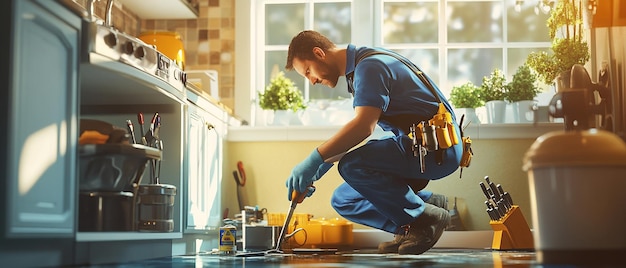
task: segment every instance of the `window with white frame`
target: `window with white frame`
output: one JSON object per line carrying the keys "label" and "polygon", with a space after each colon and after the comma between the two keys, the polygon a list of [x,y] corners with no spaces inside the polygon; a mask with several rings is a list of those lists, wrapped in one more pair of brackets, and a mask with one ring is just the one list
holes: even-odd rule
{"label": "window with white frame", "polygon": [[[537,11],[537,4],[542,0],[424,0],[414,1],[357,0],[331,1],[327,0],[261,0],[255,13],[264,23],[258,26],[252,43],[256,46],[255,53],[264,77],[255,83],[262,89],[276,71],[284,71],[289,41],[299,32],[306,29],[314,29],[327,36],[340,47],[352,43],[359,46],[380,46],[399,52],[414,62],[436,82],[447,96],[452,87],[470,81],[480,86],[483,76],[489,75],[496,67],[510,78],[531,51],[549,50],[550,42],[546,25],[548,14]],[[313,86],[295,72],[284,72],[302,92],[307,100],[329,99],[334,100],[351,97],[346,90],[345,80],[339,82],[334,90],[321,85]]]}

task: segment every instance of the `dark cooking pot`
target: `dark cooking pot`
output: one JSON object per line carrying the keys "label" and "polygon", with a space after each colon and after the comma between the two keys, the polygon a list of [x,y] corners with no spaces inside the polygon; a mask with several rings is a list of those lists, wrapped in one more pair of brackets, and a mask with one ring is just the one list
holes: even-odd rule
{"label": "dark cooking pot", "polygon": [[100,231],[132,231],[134,214],[133,207],[134,196],[132,192],[81,192],[79,199],[79,221],[78,230],[83,232]]}

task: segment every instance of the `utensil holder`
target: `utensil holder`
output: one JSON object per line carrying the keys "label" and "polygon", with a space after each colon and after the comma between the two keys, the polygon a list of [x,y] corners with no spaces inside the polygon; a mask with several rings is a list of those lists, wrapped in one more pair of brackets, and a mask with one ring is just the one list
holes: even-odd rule
{"label": "utensil holder", "polygon": [[494,232],[492,244],[492,249],[499,250],[509,250],[513,249],[518,250],[530,250],[534,249],[534,243],[533,236],[527,223],[521,211],[517,205],[513,205],[506,215],[499,220],[491,220],[490,224]]}

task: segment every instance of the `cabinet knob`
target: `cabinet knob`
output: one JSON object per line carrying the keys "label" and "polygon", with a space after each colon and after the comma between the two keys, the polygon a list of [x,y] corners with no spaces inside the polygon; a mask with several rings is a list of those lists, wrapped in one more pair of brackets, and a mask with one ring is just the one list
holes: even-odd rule
{"label": "cabinet knob", "polygon": [[212,130],[215,126],[212,124],[208,122],[205,123],[205,124],[208,130]]}

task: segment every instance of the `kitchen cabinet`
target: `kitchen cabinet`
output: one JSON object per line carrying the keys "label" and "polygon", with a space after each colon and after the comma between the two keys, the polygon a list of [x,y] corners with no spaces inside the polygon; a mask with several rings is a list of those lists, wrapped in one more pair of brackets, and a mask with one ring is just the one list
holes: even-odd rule
{"label": "kitchen cabinet", "polygon": [[2,72],[0,102],[2,109],[0,124],[4,127],[0,139],[0,188],[3,196],[0,200],[0,259],[5,267],[39,266],[44,265],[57,266],[71,264],[74,236],[76,225],[76,187],[75,170],[76,166],[77,120],[78,53],[80,36],[80,19],[52,1],[1,1],[2,18],[0,29],[5,35],[5,44],[1,48],[8,70]]}
{"label": "kitchen cabinet", "polygon": [[[160,137],[163,141],[164,148],[162,154],[160,183],[169,184],[177,188],[174,209],[174,232],[78,232],[76,238],[80,242],[91,242],[137,240],[173,239],[182,237],[182,215],[181,211],[183,175],[183,147],[186,130],[185,110],[186,110],[185,94],[154,75],[146,73],[132,66],[92,53],[87,61],[83,61],[80,66],[80,119],[93,119],[105,121],[121,128],[126,128],[126,119],[134,121],[136,134],[140,134],[137,118],[139,112],[143,113],[146,121],[143,126],[147,131],[149,120],[157,112],[161,117]],[[144,173],[141,184],[149,183],[148,175]]]}
{"label": "kitchen cabinet", "polygon": [[221,196],[222,164],[223,152],[222,148],[223,140],[222,135],[226,126],[221,116],[223,112],[218,109],[217,114],[209,112],[211,105],[204,99],[189,91],[187,93],[189,102],[188,109],[188,133],[186,171],[186,216],[186,232],[214,230],[221,226],[222,216],[220,202]]}
{"label": "kitchen cabinet", "polygon": [[198,1],[192,0],[152,0],[149,2],[133,0],[117,0],[115,1],[121,3],[124,7],[130,10],[141,18],[144,19],[196,19],[199,13],[198,6]]}
{"label": "kitchen cabinet", "polygon": [[[147,130],[150,119],[156,112],[161,116],[160,138],[163,142],[159,183],[175,186],[177,190],[172,211],[174,227],[172,232],[155,232],[131,231],[109,232],[76,232],[75,264],[100,264],[115,261],[129,261],[168,256],[172,255],[172,240],[181,238],[183,228],[182,203],[184,199],[183,192],[183,181],[184,145],[186,134],[186,105],[185,91],[173,86],[159,77],[130,65],[93,52],[83,52],[84,56],[80,65],[79,107],[80,107],[79,119],[94,119],[108,122],[120,128],[126,128],[126,119],[134,122],[137,137],[140,132],[136,115],[141,112],[145,118],[144,129]],[[149,169],[146,169],[140,184],[149,184]],[[74,195],[80,194],[76,190]]]}
{"label": "kitchen cabinet", "polygon": [[[62,19],[33,1],[15,1],[16,9],[14,38],[9,38],[13,43],[10,105],[8,131],[7,169],[5,175],[8,179],[6,188],[8,201],[5,233],[7,237],[43,237],[48,236],[73,237],[75,227],[75,177],[77,133],[77,120],[78,50],[80,21],[77,17],[67,13]],[[58,12],[64,12],[57,6]]]}

